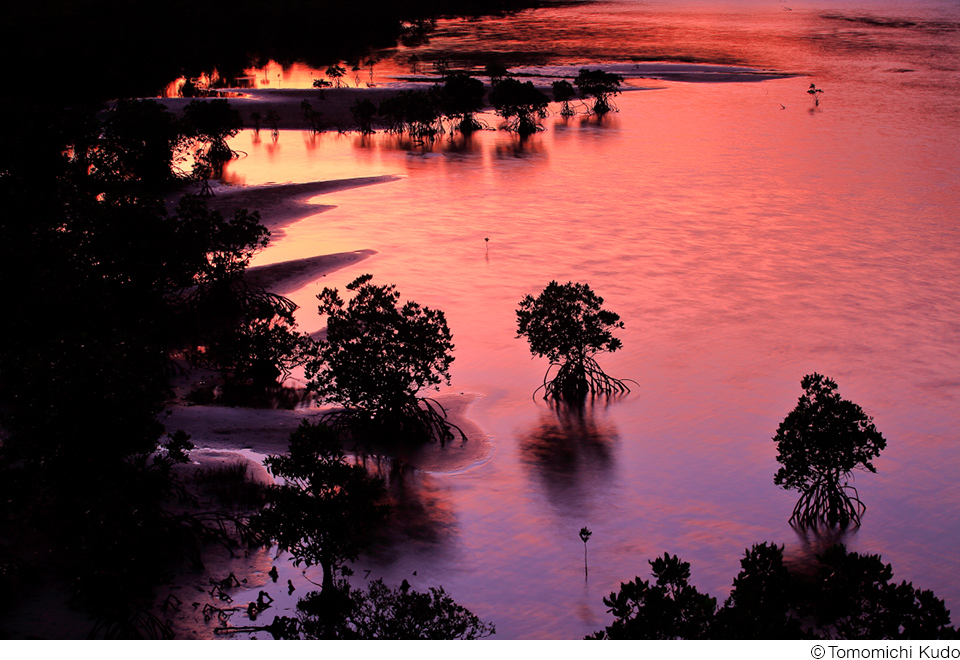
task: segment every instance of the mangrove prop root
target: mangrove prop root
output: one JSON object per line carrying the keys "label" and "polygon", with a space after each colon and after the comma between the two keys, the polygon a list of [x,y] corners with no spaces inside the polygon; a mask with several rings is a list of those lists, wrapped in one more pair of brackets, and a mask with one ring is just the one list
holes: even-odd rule
{"label": "mangrove prop root", "polygon": [[427,398],[419,398],[373,412],[361,409],[344,409],[331,411],[321,416],[321,422],[329,425],[340,433],[354,437],[365,434],[396,435],[403,439],[418,440],[438,439],[442,446],[459,436],[463,442],[467,442],[467,436],[458,426],[447,420],[446,410],[437,401]]}
{"label": "mangrove prop root", "polygon": [[555,364],[551,364],[544,376],[544,382],[534,393],[544,390],[544,398],[559,401],[582,401],[589,395],[615,396],[631,392],[626,382],[635,382],[628,379],[622,380],[606,375],[592,357],[585,357],[582,362],[568,362],[560,365],[555,377],[550,380],[550,374]]}
{"label": "mangrove prop root", "polygon": [[813,527],[824,523],[845,527],[852,523],[855,527],[860,525],[861,517],[867,508],[859,498],[857,490],[851,485],[840,486],[838,482],[830,480],[820,480],[804,492],[794,508],[790,523],[799,527]]}

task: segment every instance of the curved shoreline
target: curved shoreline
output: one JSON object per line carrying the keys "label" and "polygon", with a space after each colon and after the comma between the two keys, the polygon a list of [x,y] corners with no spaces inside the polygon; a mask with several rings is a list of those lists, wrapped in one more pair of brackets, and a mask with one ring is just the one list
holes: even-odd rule
{"label": "curved shoreline", "polygon": [[259,212],[261,222],[271,233],[272,238],[276,239],[284,234],[283,228],[312,215],[332,209],[335,205],[314,204],[308,201],[317,196],[367,186],[401,180],[403,176],[395,175],[370,176],[301,183],[268,184],[255,186],[218,185],[214,188],[216,195],[207,199],[208,207],[228,217],[241,208]]}

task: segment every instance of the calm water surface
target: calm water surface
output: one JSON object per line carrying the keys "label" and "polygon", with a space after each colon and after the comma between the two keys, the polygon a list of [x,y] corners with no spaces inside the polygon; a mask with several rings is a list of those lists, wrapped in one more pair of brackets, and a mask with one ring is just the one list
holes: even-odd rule
{"label": "calm water surface", "polygon": [[[445,310],[457,346],[452,390],[480,394],[469,415],[490,435],[494,450],[489,460],[457,474],[410,473],[396,488],[405,505],[395,524],[395,539],[362,556],[354,568],[395,585],[406,577],[416,589],[439,585],[509,638],[579,638],[610,622],[601,599],[633,576],[650,577],[647,560],[668,551],[691,563],[693,583],[723,600],[746,547],[763,540],[784,544],[791,560],[803,561],[819,548],[817,540],[800,538],[787,524],[796,495],[774,487],[776,426],[796,403],[802,375],[818,370],[837,379],[842,395],[860,404],[889,441],[874,474],[857,475],[856,485],[868,507],[861,529],[843,538],[852,551],[878,553],[894,565],[895,577],[935,591],[960,619],[960,405],[960,262],[960,35],[960,9],[955,2],[788,2],[608,3],[535,12],[479,23],[447,21],[421,53],[491,49],[542,54],[542,64],[629,62],[634,58],[758,66],[811,75],[763,82],[706,84],[630,79],[641,90],[616,97],[620,112],[603,120],[549,118],[548,129],[522,146],[508,134],[485,131],[467,143],[443,141],[430,151],[409,150],[388,135],[369,138],[283,132],[277,142],[243,133],[232,145],[250,155],[229,165],[226,179],[247,184],[400,174],[396,182],[323,196],[335,209],[300,222],[258,257],[258,264],[373,247],[379,255],[296,292],[303,330],[321,327],[313,297],[323,285],[340,287],[364,271],[397,285],[404,297]],[[623,351],[598,358],[609,374],[638,381],[629,397],[576,419],[561,418],[531,397],[546,368],[516,336],[516,303],[551,280],[588,282],[624,320]],[[585,582],[579,528],[591,528],[589,580]],[[825,90],[818,110],[805,91],[812,81]],[[281,581],[300,572],[285,565]]]}

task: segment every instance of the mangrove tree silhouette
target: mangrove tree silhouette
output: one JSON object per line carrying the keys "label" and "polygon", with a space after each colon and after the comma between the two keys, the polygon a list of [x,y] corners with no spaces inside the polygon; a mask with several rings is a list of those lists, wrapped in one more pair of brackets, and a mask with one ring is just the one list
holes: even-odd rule
{"label": "mangrove tree silhouette", "polygon": [[572,117],[575,113],[569,102],[575,95],[575,91],[572,84],[566,80],[560,80],[552,82],[552,89],[554,101],[561,103],[561,111],[560,113],[562,117]]}
{"label": "mangrove tree silhouette", "polygon": [[496,113],[504,119],[501,128],[518,133],[522,138],[544,129],[539,120],[547,116],[547,109],[549,102],[549,98],[528,81],[522,83],[513,78],[504,78],[494,86],[489,96],[489,100]]}
{"label": "mangrove tree silhouette", "polygon": [[218,628],[221,633],[268,631],[277,639],[473,639],[493,634],[494,628],[452,600],[440,587],[419,593],[406,582],[392,590],[381,580],[372,581],[365,590],[352,588],[346,578],[352,573],[345,563],[355,560],[370,540],[371,534],[389,513],[382,479],[370,476],[363,465],[348,460],[336,431],[328,426],[303,422],[291,436],[288,454],[268,457],[264,462],[271,474],[284,482],[266,489],[267,505],[250,523],[263,542],[275,542],[279,550],[292,554],[294,566],[319,566],[322,570],[321,591],[310,591],[297,605],[297,618],[276,617],[270,625]]}
{"label": "mangrove tree silhouette", "polygon": [[418,396],[422,389],[450,382],[449,367],[453,360],[451,335],[442,311],[424,307],[412,301],[398,307],[399,296],[394,285],[375,285],[370,283],[372,276],[368,274],[357,278],[345,287],[355,295],[346,304],[335,289],[326,288],[318,295],[320,314],[327,317],[327,338],[320,344],[317,356],[307,364],[308,390],[316,392],[321,401],[344,407],[324,416],[338,428],[361,435],[368,434],[405,440],[424,441],[435,438],[444,443],[457,435],[466,440],[461,430],[446,420],[446,412],[436,401]]}
{"label": "mangrove tree silhouette", "polygon": [[346,562],[356,559],[366,542],[366,537],[388,512],[380,502],[383,496],[383,484],[379,479],[371,478],[363,467],[348,462],[338,435],[333,429],[322,424],[313,424],[303,421],[290,438],[288,454],[269,456],[264,462],[270,474],[283,479],[283,485],[272,486],[267,493],[268,503],[251,524],[262,536],[293,556],[295,566],[319,566],[322,571],[322,597],[331,603],[337,596],[338,589],[336,575],[344,570]]}
{"label": "mangrove tree silhouette", "polygon": [[441,110],[450,122],[451,133],[458,131],[463,134],[467,135],[485,127],[473,116],[482,110],[485,90],[482,82],[465,74],[448,74],[444,79],[444,84],[439,93]]}
{"label": "mangrove tree silhouette", "polygon": [[[530,294],[522,300],[517,311],[518,337],[526,337],[535,356],[548,357],[550,364],[540,388],[545,389],[545,398],[569,402],[581,402],[590,394],[613,395],[630,391],[625,383],[604,373],[593,358],[596,353],[603,351],[613,352],[621,348],[622,342],[612,334],[612,330],[625,327],[618,314],[602,308],[603,299],[595,294],[588,285],[570,282],[562,285],[552,280],[536,299]],[[553,367],[559,367],[553,379],[548,378]]]}
{"label": "mangrove tree silhouette", "polygon": [[336,620],[331,622],[328,609],[322,601],[321,592],[311,592],[297,603],[298,614],[297,637],[308,639],[365,639],[410,640],[478,639],[495,634],[495,627],[455,602],[441,587],[431,587],[425,592],[416,591],[405,579],[398,587],[391,589],[381,580],[374,580],[364,589],[349,589],[347,604]]}
{"label": "mangrove tree silhouette", "polygon": [[597,115],[603,115],[614,109],[610,99],[621,92],[619,88],[623,81],[622,77],[616,74],[605,72],[601,70],[594,70],[580,69],[578,76],[574,80],[580,95],[584,99],[592,97],[595,99],[592,112]]}
{"label": "mangrove tree silhouette", "polygon": [[211,168],[213,177],[217,178],[221,176],[224,165],[237,155],[228,145],[226,140],[236,135],[243,127],[243,121],[238,111],[231,107],[226,99],[193,100],[184,108],[183,115],[187,135],[196,145],[193,156],[200,167],[207,166]]}
{"label": "mangrove tree silhouette", "polygon": [[800,381],[805,393],[780,425],[774,440],[778,447],[778,461],[782,466],[775,475],[774,482],[785,489],[799,490],[801,496],[793,511],[790,522],[802,527],[824,523],[844,526],[850,523],[858,526],[865,507],[856,490],[849,482],[855,469],[877,472],[872,462],[886,446],[886,441],[860,406],[839,397],[836,381],[814,372]]}

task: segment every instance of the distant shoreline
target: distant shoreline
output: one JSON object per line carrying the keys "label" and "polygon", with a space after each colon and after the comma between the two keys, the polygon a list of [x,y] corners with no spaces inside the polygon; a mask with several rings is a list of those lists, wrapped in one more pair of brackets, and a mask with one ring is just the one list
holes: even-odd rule
{"label": "distant shoreline", "polygon": [[[309,88],[272,89],[268,88],[250,89],[236,88],[213,90],[229,95],[225,97],[154,98],[172,112],[179,113],[192,101],[225,98],[240,112],[245,128],[252,129],[256,128],[251,116],[255,111],[261,115],[260,130],[267,132],[273,129],[262,118],[272,111],[280,118],[277,124],[278,129],[306,130],[313,127],[303,113],[302,102],[307,101],[313,111],[321,113],[321,120],[325,131],[337,130],[346,131],[355,129],[355,122],[349,110],[358,100],[365,99],[377,105],[405,90],[443,82],[440,78],[412,77],[401,80],[402,86],[354,87],[328,88],[322,90]],[[613,66],[603,65],[604,69],[622,76],[628,83],[621,88],[621,92],[644,91],[663,88],[655,85],[642,85],[639,81],[658,81],[704,83],[751,82],[793,77],[803,74],[781,72],[744,67],[698,64],[648,62]],[[566,79],[573,76],[579,67],[543,67],[544,73],[516,73],[519,79],[544,78]],[[549,85],[537,84],[538,88],[552,98],[552,90]],[[490,84],[485,83],[489,93]]]}

